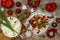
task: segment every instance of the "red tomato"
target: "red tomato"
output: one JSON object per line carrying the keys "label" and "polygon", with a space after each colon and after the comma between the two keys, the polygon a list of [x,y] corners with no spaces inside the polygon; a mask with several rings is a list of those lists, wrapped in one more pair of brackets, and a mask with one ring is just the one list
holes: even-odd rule
{"label": "red tomato", "polygon": [[39,7],[40,1],[41,0],[36,0],[36,1],[33,5],[32,0],[26,0],[28,1],[28,5],[31,7],[36,8],[38,5]]}
{"label": "red tomato", "polygon": [[46,25],[43,27],[46,28]]}
{"label": "red tomato", "polygon": [[36,27],[36,24],[33,24],[32,28],[33,26],[33,31]]}
{"label": "red tomato", "polygon": [[34,24],[34,21],[36,20],[33,20],[29,21],[30,24]]}
{"label": "red tomato", "polygon": [[57,7],[57,4],[53,2],[52,3],[48,3],[46,6],[46,10],[50,12],[54,11]]}
{"label": "red tomato", "polygon": [[13,7],[14,3],[14,1],[12,0],[1,0],[1,5],[6,8],[10,8]]}

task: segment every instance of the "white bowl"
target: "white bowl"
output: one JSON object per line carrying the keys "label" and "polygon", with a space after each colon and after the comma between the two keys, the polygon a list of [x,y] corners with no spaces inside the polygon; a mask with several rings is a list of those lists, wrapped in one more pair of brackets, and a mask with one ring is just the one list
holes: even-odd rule
{"label": "white bowl", "polygon": [[29,20],[35,15],[40,14],[48,16],[53,16],[49,13],[40,11],[40,10],[35,11],[37,12],[31,13],[31,14],[27,19],[25,23],[24,24],[28,29],[32,31],[34,34],[39,35],[45,32],[46,32],[46,31],[53,21],[55,20],[56,16],[53,17],[55,18],[49,19],[48,23],[50,24],[46,26],[48,27],[44,28],[41,28],[39,34],[37,34],[38,29],[36,27],[33,31],[32,28],[31,24],[29,27],[29,28],[26,26],[29,24]]}

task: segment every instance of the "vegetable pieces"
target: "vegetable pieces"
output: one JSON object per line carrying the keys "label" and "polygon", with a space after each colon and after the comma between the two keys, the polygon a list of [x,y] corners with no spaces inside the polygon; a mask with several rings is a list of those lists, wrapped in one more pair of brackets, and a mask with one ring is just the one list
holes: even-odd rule
{"label": "vegetable pieces", "polygon": [[37,27],[39,28],[37,29],[41,29],[41,28],[46,26],[47,18],[46,16],[39,14],[40,15],[35,15],[31,18],[29,22],[33,28],[33,29]]}
{"label": "vegetable pieces", "polygon": [[42,40],[46,39],[46,35],[44,34],[40,35],[39,35],[38,39],[39,38],[38,40]]}

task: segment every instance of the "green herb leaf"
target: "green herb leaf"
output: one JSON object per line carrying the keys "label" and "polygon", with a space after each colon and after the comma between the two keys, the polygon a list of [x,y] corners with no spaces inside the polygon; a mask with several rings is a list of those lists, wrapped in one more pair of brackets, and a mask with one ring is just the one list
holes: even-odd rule
{"label": "green herb leaf", "polygon": [[45,22],[48,23],[48,21]]}
{"label": "green herb leaf", "polygon": [[[10,29],[9,25],[5,24],[7,23],[1,22],[0,23],[1,24],[2,24],[6,26],[6,27]],[[13,29],[10,30],[13,32]]]}
{"label": "green herb leaf", "polygon": [[51,17],[54,18],[54,16]]}
{"label": "green herb leaf", "polygon": [[32,0],[32,4],[35,5],[33,4],[37,1],[36,0]]}
{"label": "green herb leaf", "polygon": [[0,16],[6,23],[1,22],[0,25],[1,23],[6,26],[12,31],[18,34],[20,34],[15,30],[10,22],[4,14],[4,13],[0,11]]}
{"label": "green herb leaf", "polygon": [[20,14],[19,17],[23,19],[24,18],[23,14]]}
{"label": "green herb leaf", "polygon": [[40,38],[46,38],[46,36],[44,35],[39,35]]}
{"label": "green herb leaf", "polygon": [[42,23],[42,27],[44,27],[45,23]]}

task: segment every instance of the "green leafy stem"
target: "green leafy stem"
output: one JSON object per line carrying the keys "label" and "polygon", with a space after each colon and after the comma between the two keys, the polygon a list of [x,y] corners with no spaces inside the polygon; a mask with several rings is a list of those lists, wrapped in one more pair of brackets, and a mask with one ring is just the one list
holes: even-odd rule
{"label": "green leafy stem", "polygon": [[1,24],[5,25],[6,27],[10,29],[13,33],[18,33],[16,34],[20,35],[13,27],[9,20],[7,18],[1,10],[0,12],[0,16],[5,22],[5,24],[2,20],[0,23]]}

